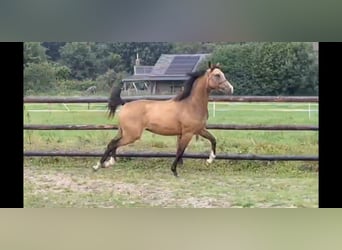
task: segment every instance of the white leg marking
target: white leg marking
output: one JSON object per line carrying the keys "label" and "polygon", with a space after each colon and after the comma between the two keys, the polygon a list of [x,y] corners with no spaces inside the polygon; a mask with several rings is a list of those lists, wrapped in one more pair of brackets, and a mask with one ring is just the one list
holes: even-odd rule
{"label": "white leg marking", "polygon": [[207,163],[211,164],[216,157],[214,153],[213,152],[212,150],[208,159],[207,158]]}
{"label": "white leg marking", "polygon": [[99,169],[101,165],[99,161],[97,164],[92,167],[95,171]]}
{"label": "white leg marking", "polygon": [[108,161],[104,162],[104,167],[109,167],[114,165],[115,163],[114,157],[110,157],[110,159]]}

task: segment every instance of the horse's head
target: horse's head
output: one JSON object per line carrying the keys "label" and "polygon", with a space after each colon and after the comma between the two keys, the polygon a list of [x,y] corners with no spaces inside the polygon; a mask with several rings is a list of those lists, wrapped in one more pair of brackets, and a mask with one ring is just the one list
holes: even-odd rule
{"label": "horse's head", "polygon": [[208,87],[212,90],[218,90],[228,94],[233,94],[233,87],[230,83],[226,78],[224,74],[221,70],[219,66],[219,64],[212,65],[211,62],[209,62],[207,71]]}

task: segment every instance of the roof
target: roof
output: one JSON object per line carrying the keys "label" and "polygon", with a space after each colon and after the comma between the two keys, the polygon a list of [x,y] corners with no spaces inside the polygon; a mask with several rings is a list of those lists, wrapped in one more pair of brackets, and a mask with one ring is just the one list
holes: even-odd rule
{"label": "roof", "polygon": [[204,59],[211,54],[162,54],[154,66],[135,66],[135,74],[123,79],[122,82],[143,81],[183,81],[188,79],[187,73],[193,72],[197,70],[199,65],[203,59]]}

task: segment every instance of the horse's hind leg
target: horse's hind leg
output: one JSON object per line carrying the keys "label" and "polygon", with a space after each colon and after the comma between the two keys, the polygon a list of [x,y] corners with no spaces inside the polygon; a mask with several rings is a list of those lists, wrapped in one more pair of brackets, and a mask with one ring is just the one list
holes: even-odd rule
{"label": "horse's hind leg", "polygon": [[[107,149],[101,159],[100,162],[105,161],[102,163],[104,167],[106,167],[113,166],[115,163],[117,159],[116,158],[116,151],[118,147],[118,144],[120,140],[122,137],[122,130],[123,129],[119,128],[117,136],[108,144]],[[106,161],[106,160],[110,155],[110,159]]]}
{"label": "horse's hind leg", "polygon": [[[181,139],[181,135],[178,135],[177,138],[177,147],[179,147],[180,139]],[[178,164],[183,165],[183,158],[181,157],[180,159],[179,157]]]}
{"label": "horse's hind leg", "polygon": [[[112,165],[114,165],[115,161],[116,150],[121,146],[123,146],[132,143],[138,139],[139,139],[142,133],[142,129],[136,130],[138,129],[126,129],[120,128],[120,130],[117,136],[113,139],[110,142],[107,146],[107,148],[104,153],[97,165],[93,166],[93,169],[96,170],[100,168],[101,167],[108,167]],[[110,155],[110,159],[106,162],[106,160]]]}
{"label": "horse's hind leg", "polygon": [[107,146],[107,148],[104,153],[99,162],[94,166],[93,167],[94,170],[98,170],[101,167],[109,167],[110,165],[114,165],[115,161],[115,159],[111,156],[109,160],[106,162],[105,162],[107,158],[111,155],[113,150],[115,151],[117,147],[118,142],[120,141],[122,137],[120,136],[118,136],[116,137],[110,141],[110,142]]}

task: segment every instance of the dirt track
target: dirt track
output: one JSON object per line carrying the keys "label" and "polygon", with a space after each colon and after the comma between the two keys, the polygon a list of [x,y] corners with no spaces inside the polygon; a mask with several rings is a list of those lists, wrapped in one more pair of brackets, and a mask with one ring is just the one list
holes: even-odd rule
{"label": "dirt track", "polygon": [[[33,185],[35,191],[30,194],[31,195],[46,197],[42,199],[48,200],[51,194],[60,195],[64,193],[69,194],[71,193],[89,195],[110,193],[115,196],[127,197],[134,204],[133,200],[137,200],[149,207],[159,206],[166,207],[187,207],[200,208],[223,207],[230,207],[230,203],[222,197],[221,199],[206,197],[191,197],[191,193],[184,197],[179,197],[171,190],[164,185],[152,185],[149,181],[145,183],[137,184],[125,182],[118,182],[102,179],[93,179],[93,176],[89,175],[77,175],[72,173],[52,172],[43,173],[36,169],[25,168],[24,179],[25,177],[25,184]],[[104,204],[98,204],[95,206],[104,207],[116,207],[115,205],[111,206],[108,206],[108,202],[104,202]]]}

